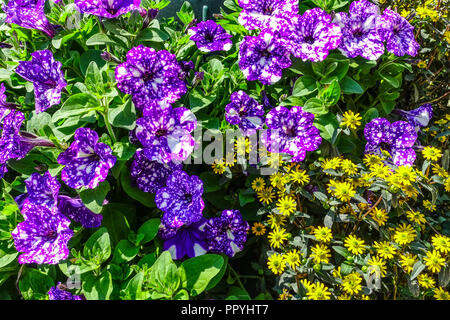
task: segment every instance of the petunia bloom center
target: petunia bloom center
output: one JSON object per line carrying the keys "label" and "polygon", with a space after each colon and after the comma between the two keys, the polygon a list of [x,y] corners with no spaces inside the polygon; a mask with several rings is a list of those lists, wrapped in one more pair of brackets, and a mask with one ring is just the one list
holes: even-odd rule
{"label": "petunia bloom center", "polygon": [[152,80],[154,75],[154,73],[150,71],[146,71],[143,75],[142,80],[146,83]]}
{"label": "petunia bloom center", "polygon": [[184,194],[183,198],[186,202],[191,203],[192,201],[192,195],[188,193]]}
{"label": "petunia bloom center", "polygon": [[314,37],[311,35],[309,35],[304,38],[304,42],[309,44],[313,44],[315,41]]}
{"label": "petunia bloom center", "polygon": [[161,137],[167,135],[168,132],[167,129],[160,129],[158,130],[157,130],[155,134],[157,138],[158,137]]}

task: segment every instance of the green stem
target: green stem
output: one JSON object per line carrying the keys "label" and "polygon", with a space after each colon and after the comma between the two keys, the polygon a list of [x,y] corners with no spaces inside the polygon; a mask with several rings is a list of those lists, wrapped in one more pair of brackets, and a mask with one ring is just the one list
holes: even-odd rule
{"label": "green stem", "polygon": [[246,291],[246,290],[241,281],[240,278],[239,274],[234,270],[230,264],[228,265],[230,272],[232,272],[240,287],[245,291]]}

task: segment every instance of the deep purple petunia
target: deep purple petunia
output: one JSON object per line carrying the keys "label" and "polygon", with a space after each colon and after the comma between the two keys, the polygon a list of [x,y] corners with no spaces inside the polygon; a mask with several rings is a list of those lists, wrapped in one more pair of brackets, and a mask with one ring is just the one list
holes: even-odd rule
{"label": "deep purple petunia", "polygon": [[158,112],[171,107],[169,106],[186,93],[187,88],[185,83],[179,76],[183,73],[183,69],[176,59],[175,55],[170,53],[166,50],[155,51],[153,48],[146,47],[140,45],[131,49],[127,54],[127,60],[116,67],[115,74],[118,88],[123,92],[132,95],[133,101],[136,107],[141,110],[154,109]]}
{"label": "deep purple petunia", "polygon": [[6,97],[7,99],[5,92],[6,91],[5,87],[3,83],[1,83],[0,86],[0,120],[1,120],[8,110],[7,106]]}
{"label": "deep purple petunia", "polygon": [[74,141],[67,150],[61,153],[58,157],[58,163],[66,166],[62,170],[61,175],[61,179],[69,186],[76,189],[83,187],[91,189],[97,187],[99,183],[105,180],[108,174],[109,169],[113,167],[117,158],[113,156],[111,148],[106,144],[98,142],[98,134],[94,131],[88,128],[80,128],[75,131],[75,136]]}
{"label": "deep purple petunia", "polygon": [[44,12],[45,0],[11,0],[2,8],[6,15],[5,23],[13,23],[18,25],[24,28],[40,30],[41,31],[51,38],[55,37],[56,31],[54,27],[48,20]]}
{"label": "deep purple petunia", "polygon": [[304,160],[307,151],[313,151],[317,149],[321,143],[322,139],[317,128],[313,126],[314,114],[303,111],[302,107],[294,106],[290,110],[283,106],[279,106],[271,110],[266,117],[266,123],[269,129],[262,133],[261,139],[268,151],[278,153],[286,153],[292,155],[292,161],[297,162]]}
{"label": "deep purple petunia", "polygon": [[235,92],[230,96],[231,102],[225,108],[225,117],[228,122],[233,125],[238,125],[244,135],[250,136],[256,133],[256,131],[262,128],[264,121],[264,107],[261,105],[254,99],[249,96],[243,91],[239,91]]}
{"label": "deep purple petunia", "polygon": [[57,177],[53,177],[48,171],[41,175],[38,173],[32,173],[30,177],[27,179],[25,181],[27,192],[27,198],[32,204],[37,205],[44,205],[51,208],[57,204],[60,184],[56,178]]}
{"label": "deep purple petunia", "polygon": [[409,123],[416,127],[426,127],[431,119],[433,115],[433,109],[431,104],[425,104],[413,110],[408,111],[399,109],[395,111],[400,114],[406,118]]}
{"label": "deep purple petunia", "polygon": [[249,229],[249,224],[242,217],[241,213],[237,210],[224,210],[220,217],[210,218],[204,226],[204,230],[206,234],[208,249],[209,252],[224,253],[230,257],[232,257],[238,252],[243,250],[247,237],[247,233]]}
{"label": "deep purple petunia", "polygon": [[315,62],[323,61],[328,55],[330,50],[338,48],[341,42],[342,37],[342,33],[339,25],[332,23],[332,17],[320,8],[315,8],[308,10],[302,15],[293,16],[289,27],[285,32],[289,47],[292,53],[295,57],[300,58],[304,61],[309,60]]}
{"label": "deep purple petunia", "polygon": [[50,141],[43,139],[41,139],[29,133],[20,131],[20,128],[24,120],[24,116],[22,112],[14,110],[6,110],[2,118],[0,118],[1,123],[0,124],[1,133],[0,140],[0,179],[7,171],[6,164],[8,160],[13,159],[19,160],[25,157],[31,149],[37,146],[50,147],[54,147],[54,144]]}
{"label": "deep purple petunia", "polygon": [[262,29],[260,30],[268,29],[275,31],[280,30],[292,16],[297,15],[299,10],[298,0],[239,0],[238,3],[243,10],[240,12],[238,20],[240,24],[244,26],[247,30]]}
{"label": "deep purple petunia", "polygon": [[182,169],[182,164],[178,164],[171,162],[164,164],[160,163],[156,161],[152,161],[147,158],[141,150],[137,150],[134,156],[134,160],[130,168],[131,175],[132,181],[134,181],[141,191],[155,193],[160,189],[164,187],[168,176],[174,171]]}
{"label": "deep purple petunia", "polygon": [[65,289],[67,288],[59,282],[57,286],[55,287],[51,287],[48,293],[49,297],[49,300],[84,300],[82,296],[74,295]]}
{"label": "deep purple petunia", "polygon": [[342,41],[339,47],[340,51],[347,57],[352,58],[359,56],[369,60],[377,60],[384,52],[384,44],[377,31],[376,21],[380,16],[380,11],[378,6],[366,0],[359,0],[351,3],[349,13],[341,12],[337,13],[332,21],[339,25],[343,33]]}
{"label": "deep purple petunia", "polygon": [[130,11],[139,9],[141,0],[75,0],[74,2],[77,8],[83,13],[87,13],[105,18],[115,18],[126,13]]}
{"label": "deep purple petunia", "polygon": [[155,197],[155,202],[158,208],[163,211],[162,223],[169,228],[178,228],[185,224],[195,223],[201,219],[203,210],[205,205],[202,198],[203,190],[203,182],[196,175],[190,176],[182,170],[179,170],[172,173],[168,178],[166,182],[166,187],[158,190]]}
{"label": "deep purple petunia", "polygon": [[101,226],[103,216],[101,214],[97,214],[88,209],[84,204],[80,198],[72,198],[68,196],[64,195],[59,195],[57,201],[58,199],[58,208],[60,213],[74,221],[79,223],[85,228],[95,228]]}
{"label": "deep purple petunia", "polygon": [[225,31],[223,27],[212,20],[207,20],[200,23],[193,27],[188,30],[188,34],[190,35],[190,39],[196,43],[198,49],[202,52],[227,51],[231,49],[232,43],[231,38],[233,37]]}
{"label": "deep purple petunia", "polygon": [[55,60],[51,51],[47,50],[42,50],[31,53],[32,59],[31,61],[20,61],[18,66],[15,71],[18,74],[25,79],[33,83],[35,94],[35,104],[36,114],[44,111],[52,106],[60,103],[62,89],[68,85],[64,78],[64,74],[61,69],[62,65],[61,62]]}
{"label": "deep purple petunia", "polygon": [[57,264],[59,261],[67,258],[69,254],[69,250],[67,244],[74,232],[69,228],[70,220],[58,213],[55,207],[51,209],[44,205],[37,206],[25,201],[22,209],[22,213],[26,220],[18,224],[11,234],[14,240],[14,244],[18,252],[23,252],[18,259],[19,264],[35,263],[40,264]]}
{"label": "deep purple petunia", "polygon": [[169,251],[174,260],[178,260],[183,258],[186,256],[190,258],[202,255],[207,252],[206,235],[202,228],[206,220],[202,217],[198,222],[195,222],[188,225],[184,225],[178,228],[171,228],[167,227],[162,223],[158,233],[158,234],[164,241],[163,249]]}
{"label": "deep purple petunia", "polygon": [[416,56],[420,47],[420,46],[415,39],[414,34],[414,28],[407,20],[397,13],[389,9],[385,9],[382,16],[377,21],[377,30],[383,41],[386,41],[386,45],[387,51],[394,53],[397,56],[403,56],[407,54],[411,56]]}
{"label": "deep purple petunia", "polygon": [[183,107],[175,108],[170,108],[164,112],[150,112],[147,116],[144,112],[144,117],[137,119],[136,124],[135,134],[137,138],[143,146],[143,154],[150,160],[165,163],[172,162],[183,162],[192,152],[196,142],[190,133],[197,127],[197,120],[194,114],[189,110]]}
{"label": "deep purple petunia", "polygon": [[282,76],[282,70],[291,66],[290,54],[288,49],[285,46],[285,42],[275,34],[266,30],[261,32],[259,36],[245,36],[243,41],[240,46],[239,59],[239,66],[246,78],[251,81],[258,80],[267,85],[273,84],[280,80]]}
{"label": "deep purple petunia", "polygon": [[381,118],[376,118],[366,124],[364,131],[364,135],[367,141],[365,149],[365,153],[372,154],[382,155],[382,150],[387,151],[391,157],[391,161],[397,166],[407,165],[411,165],[414,163],[416,156],[414,149],[412,148],[417,138],[417,134],[413,125],[403,121],[397,121],[391,124],[387,119]]}

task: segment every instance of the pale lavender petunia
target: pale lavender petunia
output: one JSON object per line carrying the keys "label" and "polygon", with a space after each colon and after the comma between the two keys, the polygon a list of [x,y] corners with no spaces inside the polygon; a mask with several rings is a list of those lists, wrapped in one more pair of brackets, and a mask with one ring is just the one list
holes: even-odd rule
{"label": "pale lavender petunia", "polygon": [[198,49],[202,52],[227,51],[231,49],[232,43],[231,38],[233,37],[225,31],[223,27],[212,20],[207,20],[200,23],[193,27],[188,30],[188,34],[190,35],[190,39],[196,43]]}
{"label": "pale lavender petunia", "polygon": [[166,187],[157,191],[155,198],[155,202],[158,208],[163,211],[162,223],[169,228],[178,228],[185,224],[190,224],[198,221],[201,219],[203,210],[205,205],[202,198],[203,190],[203,182],[195,175],[189,176],[186,172],[179,170],[172,173],[168,178],[166,182]]}
{"label": "pale lavender petunia", "polygon": [[398,109],[396,112],[405,117],[409,123],[410,123],[417,128],[424,127],[426,127],[433,116],[433,109],[431,104],[425,104],[415,109],[410,111]]}
{"label": "pale lavender petunia", "polygon": [[59,104],[61,99],[61,90],[67,86],[67,82],[65,80],[61,62],[55,60],[51,51],[47,50],[42,50],[31,53],[32,59],[31,61],[20,61],[18,66],[15,71],[18,74],[25,79],[33,83],[35,95],[35,105],[36,113],[42,112],[54,105]]}
{"label": "pale lavender petunia", "polygon": [[278,31],[283,28],[293,16],[298,14],[299,9],[298,0],[239,0],[238,2],[239,6],[243,9],[240,13],[238,19],[239,23],[245,27],[248,30],[261,29],[259,30],[269,29],[272,31]]}
{"label": "pale lavender petunia", "polygon": [[115,18],[126,13],[130,11],[139,9],[141,0],[75,0],[75,4],[78,9],[83,13],[87,13],[101,17],[106,18]]}
{"label": "pale lavender petunia", "polygon": [[170,108],[170,105],[179,99],[187,90],[184,80],[180,79],[180,75],[184,73],[180,64],[176,59],[175,55],[165,50],[157,51],[151,48],[140,45],[131,49],[127,54],[127,60],[116,67],[115,74],[118,88],[123,92],[132,95],[133,102],[138,109],[143,110],[155,110],[158,112]]}
{"label": "pale lavender petunia", "polygon": [[19,223],[11,233],[17,251],[22,252],[17,261],[21,264],[35,263],[40,264],[56,264],[68,257],[69,251],[67,244],[70,239],[73,235],[73,231],[69,228],[70,220],[58,213],[55,207],[51,209],[44,205],[34,205],[29,202],[25,202],[22,209],[22,213],[26,221]]}
{"label": "pale lavender petunia", "polygon": [[249,96],[243,91],[239,91],[235,92],[230,96],[231,102],[225,108],[225,117],[228,122],[233,125],[238,125],[244,135],[251,135],[255,134],[257,130],[262,129],[264,122],[264,107],[257,102],[256,100]]}
{"label": "pale lavender petunia", "polygon": [[78,128],[75,133],[75,139],[69,148],[58,156],[58,163],[65,166],[61,173],[61,179],[69,186],[76,189],[83,187],[91,189],[97,187],[99,183],[105,180],[110,169],[114,166],[116,159],[112,154],[111,148],[106,144],[98,142],[98,134],[94,131],[88,128]]}
{"label": "pale lavender petunia", "polygon": [[411,56],[417,56],[420,46],[415,39],[414,34],[414,28],[407,20],[397,13],[389,9],[385,9],[382,16],[377,21],[377,29],[382,40],[386,42],[387,51],[394,53],[397,56],[403,56],[407,54]]}
{"label": "pale lavender petunia", "polygon": [[353,58],[359,56],[369,60],[377,60],[385,51],[383,42],[377,30],[376,23],[377,20],[380,16],[380,10],[378,6],[366,0],[359,0],[351,3],[349,13],[341,12],[337,13],[332,21],[339,25],[342,31],[343,36],[339,49],[346,57]]}
{"label": "pale lavender petunia", "polygon": [[24,28],[40,30],[41,31],[51,38],[55,37],[56,31],[54,27],[48,20],[45,14],[44,8],[45,4],[45,0],[11,0],[2,8],[6,15],[5,23],[13,23],[18,25]]}
{"label": "pale lavender petunia", "polygon": [[288,49],[286,48],[284,40],[278,37],[278,34],[265,30],[257,36],[245,36],[240,46],[239,59],[239,66],[246,78],[250,81],[260,80],[262,84],[269,85],[274,84],[282,78],[282,70],[291,66],[290,54]]}
{"label": "pale lavender petunia", "polygon": [[136,124],[135,134],[137,138],[141,143],[143,147],[143,153],[149,160],[163,163],[176,162],[182,162],[194,151],[195,141],[191,134],[197,125],[197,120],[194,114],[190,110],[183,107],[178,108],[170,108],[164,112],[151,112],[147,114],[144,113],[144,117],[137,119]]}
{"label": "pale lavender petunia", "polygon": [[367,141],[365,149],[365,153],[370,154],[376,154],[381,156],[383,150],[388,152],[390,156],[390,161],[397,166],[408,165],[412,165],[417,157],[413,148],[412,148],[417,139],[417,133],[415,130],[414,126],[404,121],[397,121],[391,124],[386,118],[375,118],[365,125],[364,135]]}
{"label": "pale lavender petunia", "polygon": [[331,50],[338,48],[341,42],[342,36],[342,32],[338,24],[332,22],[332,17],[323,10],[319,8],[315,8],[306,11],[303,15],[292,16],[290,27],[285,32],[289,47],[292,53],[295,57],[300,58],[304,61],[309,60],[313,62],[317,62],[325,60]]}
{"label": "pale lavender petunia", "polygon": [[266,117],[266,123],[269,129],[262,133],[261,139],[268,151],[276,153],[285,153],[292,156],[292,161],[297,162],[304,160],[307,151],[313,151],[317,149],[321,143],[322,139],[317,128],[313,124],[314,118],[314,114],[303,111],[302,107],[294,106],[290,110],[283,106],[279,106],[271,110]]}

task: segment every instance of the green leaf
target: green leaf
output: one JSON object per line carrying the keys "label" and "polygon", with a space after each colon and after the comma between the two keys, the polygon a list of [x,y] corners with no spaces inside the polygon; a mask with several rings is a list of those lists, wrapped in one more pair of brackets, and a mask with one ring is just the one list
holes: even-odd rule
{"label": "green leaf", "polygon": [[254,194],[254,192],[250,189],[240,189],[239,192],[239,203],[241,207],[245,206],[246,204],[251,203],[255,201]]}
{"label": "green leaf", "polygon": [[140,234],[144,235],[143,241],[142,239],[139,244],[145,244],[153,240],[157,234],[158,231],[161,223],[159,218],[155,218],[147,221],[138,229],[137,233],[138,235]]}
{"label": "green leaf", "polygon": [[0,269],[8,265],[15,260],[15,259],[18,255],[18,252],[14,252],[16,253],[5,254],[0,257]]}
{"label": "green leaf", "polygon": [[104,201],[106,196],[110,189],[110,184],[106,180],[98,184],[100,185],[93,189],[85,189],[79,193],[82,200],[86,207],[95,213],[100,213],[102,210]]}
{"label": "green leaf", "polygon": [[379,113],[377,109],[375,108],[371,108],[367,110],[363,116],[363,118],[364,122],[368,123],[369,122],[375,118],[379,117]]}
{"label": "green leaf", "polygon": [[221,189],[219,182],[220,179],[218,175],[217,175],[212,172],[208,171],[206,172],[201,172],[199,176],[200,178],[203,182],[204,189],[204,193],[208,193],[217,191]]}
{"label": "green leaf", "polygon": [[414,264],[413,269],[411,272],[410,276],[410,280],[414,280],[425,268],[427,266],[420,261],[419,261]]}
{"label": "green leaf", "polygon": [[144,282],[144,272],[138,272],[127,284],[125,288],[123,290],[123,294],[122,299],[127,300],[145,300],[149,298],[149,296],[148,292],[143,292],[142,290],[142,286]]}
{"label": "green leaf", "polygon": [[195,17],[194,11],[190,3],[186,1],[185,1],[177,14],[177,15],[181,21],[184,25],[188,25]]}
{"label": "green leaf", "polygon": [[109,107],[108,112],[108,119],[112,126],[122,128],[129,130],[133,130],[136,125],[136,112],[135,107],[131,99],[129,99],[122,105],[114,105]]}
{"label": "green leaf", "polygon": [[186,288],[192,296],[196,296],[203,292],[207,287],[210,281],[220,272],[222,267],[224,264],[224,260],[222,256],[215,254],[207,254],[185,260],[179,267],[183,288]]}
{"label": "green leaf", "polygon": [[101,53],[104,51],[91,49],[86,51],[80,56],[80,69],[84,76],[86,73],[87,69],[89,65],[92,61],[95,61],[97,65],[100,70],[106,63],[106,61],[101,57]]}
{"label": "green leaf", "polygon": [[106,34],[100,33],[96,33],[98,34],[95,34],[86,41],[86,45],[89,46],[99,45],[114,44],[115,42],[109,38]]}
{"label": "green leaf", "polygon": [[341,91],[338,80],[336,79],[331,82],[331,83],[328,87],[320,92],[320,97],[328,106],[332,106],[336,104],[339,100],[340,99]]}
{"label": "green leaf", "polygon": [[137,187],[131,185],[130,172],[128,168],[124,167],[121,173],[120,178],[121,184],[126,194],[132,198],[138,201],[143,205],[149,208],[153,208],[156,206],[154,200],[154,194],[147,193],[142,191]]}
{"label": "green leaf", "polygon": [[348,94],[360,94],[364,93],[364,89],[354,80],[351,77],[347,76],[346,75],[340,83],[341,87],[343,93]]}
{"label": "green leaf", "polygon": [[100,104],[98,100],[93,96],[89,94],[83,93],[79,93],[71,96],[65,101],[61,108],[54,113],[52,117],[52,122],[55,123],[61,120],[66,119],[72,117],[83,118],[81,117],[90,111],[100,110]]}
{"label": "green leaf", "polygon": [[104,227],[102,227],[93,234],[87,241],[84,247],[83,252],[83,256],[87,259],[93,261],[98,265],[99,265],[105,261],[110,257],[111,253],[110,238],[107,229]]}
{"label": "green leaf", "polygon": [[103,89],[103,78],[98,67],[96,62],[95,61],[91,61],[86,71],[85,80],[85,84],[88,89],[92,92],[96,92],[100,93]]}
{"label": "green leaf", "polygon": [[155,28],[147,28],[140,32],[137,38],[137,40],[141,41],[162,42],[166,41],[170,38],[168,34],[162,30]]}
{"label": "green leaf", "polygon": [[315,122],[314,125],[320,130],[320,134],[322,138],[330,142],[331,142],[334,132],[339,126],[336,115],[332,114],[333,113],[328,113],[328,114],[317,117]]}
{"label": "green leaf", "polygon": [[246,290],[243,289],[238,287],[231,287],[229,291],[225,300],[251,300],[251,298]]}
{"label": "green leaf", "polygon": [[346,258],[352,255],[345,247],[339,246],[332,246],[333,250],[337,252],[337,253],[345,258]]}
{"label": "green leaf", "polygon": [[113,285],[111,273],[108,271],[104,271],[98,278],[90,274],[82,282],[82,287],[83,293],[87,300],[108,300],[113,292]]}
{"label": "green leaf", "polygon": [[138,254],[139,250],[139,246],[135,246],[134,244],[127,240],[120,240],[116,247],[115,248],[113,256],[112,262],[118,264],[130,261]]}
{"label": "green leaf", "polygon": [[48,298],[48,292],[54,283],[51,277],[43,273],[36,269],[26,269],[25,275],[20,279],[19,284],[19,288],[22,295],[26,300],[43,300]]}
{"label": "green leaf", "polygon": [[296,81],[294,85],[292,95],[298,97],[305,96],[317,91],[317,88],[316,79],[311,76],[305,75],[300,77],[299,77]]}
{"label": "green leaf", "polygon": [[194,88],[189,94],[189,105],[192,112],[195,113],[201,110],[210,105],[216,100],[217,96],[216,94],[205,95],[198,90]]}
{"label": "green leaf", "polygon": [[104,206],[102,213],[103,217],[102,224],[104,226],[108,229],[108,232],[113,243],[118,243],[122,239],[126,239],[130,231],[130,222],[135,213],[135,208],[129,204],[125,204],[111,203]]}
{"label": "green leaf", "polygon": [[153,291],[151,295],[152,299],[168,298],[169,299],[173,297],[180,285],[181,279],[176,265],[173,261],[169,252],[165,250],[158,258],[151,268],[149,274],[149,278],[148,280],[149,286]]}
{"label": "green leaf", "polygon": [[173,298],[175,300],[189,300],[189,296],[188,292],[184,289],[182,289],[178,291]]}
{"label": "green leaf", "polygon": [[310,98],[310,99],[306,101],[303,107],[304,111],[312,113],[316,116],[318,116],[323,115],[328,113],[328,109],[324,104],[322,100],[317,98]]}

